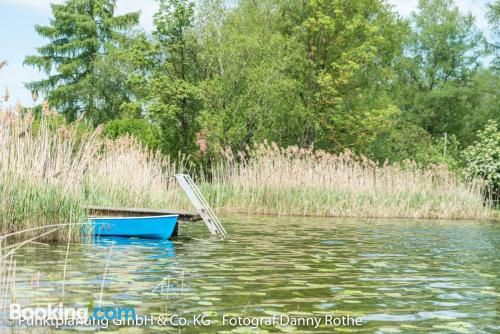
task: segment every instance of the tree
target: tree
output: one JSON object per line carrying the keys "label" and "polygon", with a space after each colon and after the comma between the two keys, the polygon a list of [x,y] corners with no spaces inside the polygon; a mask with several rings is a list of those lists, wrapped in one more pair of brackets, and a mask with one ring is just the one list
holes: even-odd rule
{"label": "tree", "polygon": [[300,82],[291,75],[299,58],[298,52],[300,45],[290,37],[280,32],[281,14],[276,8],[275,1],[241,1],[238,7],[229,9],[224,8],[219,0],[209,0],[202,3],[204,16],[201,20],[200,42],[204,47],[200,58],[206,70],[206,79],[200,84],[205,106],[200,119],[210,150],[217,153],[219,149],[228,146],[236,150],[242,150],[248,145],[266,140],[273,141],[282,146],[296,144],[306,120],[298,93]]}
{"label": "tree", "polygon": [[159,134],[156,127],[152,126],[146,119],[139,119],[123,118],[109,121],[104,125],[103,135],[112,138],[118,138],[127,135],[132,136],[136,138],[150,149],[159,149]]}
{"label": "tree", "polygon": [[417,11],[412,14],[411,23],[412,30],[406,43],[405,56],[401,61],[399,83],[395,88],[398,103],[405,115],[405,119],[422,127],[435,136],[440,136],[444,133],[455,134],[460,141],[465,141],[468,131],[465,120],[472,115],[480,102],[477,83],[473,79],[481,64],[481,58],[486,52],[484,37],[474,25],[474,17],[470,14],[462,15],[453,4],[452,0],[419,0]]}
{"label": "tree", "polygon": [[405,26],[392,11],[390,6],[379,0],[346,1],[340,0],[312,0],[306,1],[283,2],[283,15],[288,16],[286,30],[301,42],[302,64],[298,68],[303,70],[297,73],[303,85],[299,95],[308,116],[300,141],[302,146],[314,146],[322,148],[342,150],[348,147],[360,152],[375,135],[373,131],[380,127],[384,127],[387,118],[394,110],[386,93],[394,75],[392,69],[393,59],[401,53],[400,37],[405,31]]}
{"label": "tree", "polygon": [[490,24],[491,28],[492,41],[491,44],[495,57],[493,63],[493,67],[497,72],[500,71],[500,0],[496,0],[494,3],[488,4],[488,11],[487,18]]}
{"label": "tree", "polygon": [[[206,5],[202,13],[218,18],[204,21],[203,42],[208,79],[202,84],[207,109],[203,112],[203,125],[211,130],[207,134],[209,141],[239,149],[254,141],[272,140],[283,146],[299,144],[303,146],[342,150],[347,147],[361,152],[376,137],[376,133],[388,125],[387,118],[396,111],[386,93],[392,75],[391,65],[395,56],[401,52],[400,34],[405,28],[386,4],[381,0],[337,1],[315,0],[311,1],[287,0],[240,1],[237,7],[227,10],[224,16],[210,14],[217,0],[207,0],[212,6]],[[220,7],[215,6],[215,12],[221,12]]]}
{"label": "tree", "polygon": [[500,123],[500,97],[498,93],[500,90],[500,78],[497,71],[491,67],[487,68],[482,68],[472,77],[468,86],[474,88],[466,93],[470,99],[474,101],[473,108],[463,119],[461,141],[463,147],[469,146],[476,138],[477,132],[485,127],[489,119]]}
{"label": "tree", "polygon": [[154,63],[147,81],[149,95],[144,98],[148,114],[162,129],[163,145],[166,151],[175,154],[180,150],[187,152],[195,150],[195,133],[199,131],[198,116],[202,107],[202,100],[198,86],[202,71],[198,61],[198,45],[193,25],[194,15],[194,3],[187,0],[161,0],[159,10],[154,17],[155,27],[153,49],[145,53],[152,58]]}
{"label": "tree", "polygon": [[35,29],[41,36],[49,39],[49,43],[44,46],[37,48],[38,55],[27,56],[24,63],[38,68],[47,74],[47,78],[39,81],[30,82],[25,86],[32,91],[45,93],[47,100],[70,120],[74,119],[84,113],[86,118],[98,123],[117,116],[120,105],[126,98],[126,94],[123,90],[123,79],[117,73],[117,66],[113,69],[105,57],[129,38],[128,31],[138,23],[139,13],[135,12],[119,16],[114,15],[116,0],[68,0],[62,4],[51,4],[53,18],[48,26],[37,25]]}
{"label": "tree", "polygon": [[387,162],[392,163],[399,163],[405,161],[415,161],[419,166],[424,167],[433,164],[447,165],[450,170],[458,170],[459,166],[460,152],[457,140],[453,135],[446,138],[434,138],[424,129],[416,125],[400,120],[395,120],[390,126],[379,132],[377,137],[370,149],[371,155],[374,159],[381,163]]}

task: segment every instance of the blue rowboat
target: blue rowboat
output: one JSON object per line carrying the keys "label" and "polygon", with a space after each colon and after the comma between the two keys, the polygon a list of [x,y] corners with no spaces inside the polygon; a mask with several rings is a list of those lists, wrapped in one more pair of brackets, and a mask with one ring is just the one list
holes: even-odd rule
{"label": "blue rowboat", "polygon": [[[160,216],[134,217],[100,217],[88,218],[93,236],[108,236],[129,237],[133,237],[155,239],[169,239],[175,231],[177,223],[178,215],[164,215]],[[83,234],[86,235],[86,229],[84,228]]]}

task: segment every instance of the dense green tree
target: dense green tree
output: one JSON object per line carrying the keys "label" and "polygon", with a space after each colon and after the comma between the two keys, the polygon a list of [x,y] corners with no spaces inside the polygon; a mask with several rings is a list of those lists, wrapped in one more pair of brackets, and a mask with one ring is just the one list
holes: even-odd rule
{"label": "dense green tree", "polygon": [[144,119],[130,118],[124,118],[120,119],[115,119],[105,123],[103,134],[104,136],[112,138],[117,138],[128,135],[134,137],[151,149],[159,149],[161,140],[159,132],[157,128]]}
{"label": "dense green tree", "polygon": [[371,156],[376,160],[382,163],[386,161],[390,163],[397,163],[405,161],[414,161],[420,166],[427,166],[430,164],[441,164],[446,165],[453,170],[458,170],[459,166],[460,153],[459,144],[455,137],[451,136],[446,138],[434,138],[424,129],[414,124],[400,120],[395,120],[391,125],[379,133],[373,144],[370,148]]}
{"label": "dense green tree", "polygon": [[242,0],[237,6],[221,16],[224,11],[220,1],[205,1],[202,43],[208,78],[203,84],[206,107],[203,117],[204,126],[209,128],[208,135],[222,146],[227,145],[240,149],[253,141],[271,140],[283,145],[297,144],[332,149],[354,148],[362,151],[388,123],[387,118],[396,111],[385,91],[392,78],[391,64],[395,56],[401,52],[400,33],[406,29],[387,4],[379,0],[347,1],[287,1],[267,0],[255,2]]}
{"label": "dense green tree", "polygon": [[202,3],[204,16],[200,42],[204,47],[201,57],[206,73],[206,78],[200,85],[203,94],[205,106],[201,119],[210,149],[217,151],[226,145],[240,151],[247,145],[265,140],[273,141],[282,146],[296,144],[306,119],[299,96],[300,82],[290,75],[295,69],[300,58],[298,52],[300,45],[296,41],[280,32],[278,28],[281,23],[281,14],[276,10],[273,1],[241,1],[238,7],[228,11],[224,9],[223,4],[219,1],[208,0]]}
{"label": "dense green tree", "polygon": [[477,131],[484,128],[489,119],[500,123],[500,97],[498,93],[500,90],[500,78],[497,72],[493,67],[479,69],[471,79],[471,82],[468,86],[475,88],[467,93],[475,101],[473,110],[463,119],[462,128],[463,129],[462,142],[464,147],[470,145],[476,138]]}
{"label": "dense green tree", "polygon": [[64,3],[51,5],[53,17],[49,26],[36,25],[35,29],[41,36],[48,39],[49,43],[41,47],[37,48],[38,54],[26,57],[25,64],[34,66],[43,71],[47,74],[47,78],[42,80],[28,83],[27,87],[32,91],[45,93],[49,103],[72,120],[84,113],[86,117],[96,123],[100,123],[106,119],[116,117],[119,111],[120,104],[127,98],[127,93],[124,89],[124,78],[118,66],[105,57],[128,40],[130,29],[138,23],[139,13],[137,12],[118,16],[114,14],[116,5],[114,0],[68,0]]}
{"label": "dense green tree", "polygon": [[392,69],[393,60],[401,51],[400,35],[405,33],[405,26],[392,11],[387,3],[377,0],[348,1],[338,0],[333,1],[319,0],[306,1],[295,1],[294,5],[289,2],[284,2],[283,13],[289,16],[287,30],[301,42],[302,59],[301,72],[297,73],[303,86],[299,94],[308,117],[300,141],[303,146],[311,146],[315,142],[316,147],[341,149],[350,148],[361,152],[376,135],[376,131],[385,127],[387,118],[395,111],[386,93],[387,88],[394,76]]}
{"label": "dense green tree", "polygon": [[[28,85],[32,90],[45,92],[51,104],[72,120],[83,113],[95,123],[106,122],[107,135],[114,137],[127,133],[135,135],[152,147],[158,147],[172,155],[182,152],[192,154],[206,162],[225,147],[242,150],[256,142],[273,141],[280,146],[297,145],[337,152],[349,149],[380,161],[398,162],[407,159],[417,159],[421,165],[444,163],[456,169],[459,149],[473,142],[477,132],[490,119],[500,121],[498,97],[499,81],[495,66],[483,67],[483,58],[487,53],[485,39],[475,26],[472,15],[462,15],[451,0],[420,0],[418,8],[409,21],[402,20],[385,0],[240,0],[232,3],[222,0],[162,0],[154,19],[155,28],[152,34],[132,32],[130,28],[137,23],[137,13],[114,16],[114,0],[67,0],[64,4],[52,6],[54,16],[50,26],[36,28],[41,35],[50,39],[50,43],[38,49],[39,55],[27,57],[25,62],[45,70],[49,78]],[[490,6],[489,18],[495,38],[498,25],[498,0]],[[494,38],[489,49],[496,48]]]}
{"label": "dense green tree", "polygon": [[203,106],[201,94],[198,85],[203,72],[198,60],[199,48],[194,27],[194,3],[187,0],[161,0],[158,12],[154,16],[155,29],[151,40],[141,37],[135,44],[131,51],[133,58],[132,62],[135,67],[129,77],[128,84],[134,96],[133,100],[125,106],[125,114],[147,118],[160,128],[162,145],[163,150],[174,155],[181,151],[185,153],[193,152],[196,147],[196,134],[200,129],[198,117]]}
{"label": "dense green tree", "polygon": [[147,109],[148,103],[151,96],[150,87],[151,78],[155,68],[157,67],[157,61],[158,49],[153,41],[146,33],[136,34],[135,39],[131,39],[127,48],[117,52],[119,62],[125,65],[127,69],[127,77],[125,81],[126,89],[129,95],[129,101],[121,105],[120,112],[121,117],[128,118],[144,118],[148,116]]}
{"label": "dense green tree", "polygon": [[158,63],[154,70],[151,82],[151,92],[154,96],[153,103],[148,107],[151,114],[159,123],[164,135],[165,144],[170,152],[181,150],[188,152],[192,151],[195,145],[195,133],[199,130],[198,117],[202,104],[198,84],[200,79],[201,71],[198,61],[198,45],[194,29],[194,12],[195,4],[188,0],[161,0],[159,9],[154,18],[156,28],[154,35],[158,50],[157,59]]}
{"label": "dense green tree", "polygon": [[480,94],[478,94],[478,82],[473,79],[481,65],[481,57],[485,55],[486,50],[484,37],[474,24],[474,17],[470,14],[464,15],[460,13],[451,0],[420,0],[417,11],[412,15],[411,22],[412,30],[407,41],[405,53],[406,57],[401,61],[399,84],[395,86],[397,100],[407,120],[422,127],[434,136],[441,136],[445,133],[454,134],[463,142],[468,140],[469,131],[465,121],[472,116],[480,102]]}

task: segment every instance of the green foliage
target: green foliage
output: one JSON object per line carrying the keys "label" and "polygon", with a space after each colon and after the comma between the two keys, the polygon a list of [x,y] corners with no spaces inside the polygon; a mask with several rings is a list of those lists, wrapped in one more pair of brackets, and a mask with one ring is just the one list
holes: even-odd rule
{"label": "green foliage", "polygon": [[481,96],[478,92],[478,83],[473,79],[480,65],[481,59],[486,53],[486,43],[483,36],[474,24],[474,17],[470,14],[463,16],[450,0],[420,0],[417,11],[412,15],[411,22],[412,30],[407,39],[405,56],[400,63],[400,74],[399,83],[396,87],[396,94],[399,105],[405,115],[407,120],[422,127],[434,136],[440,136],[444,133],[453,134],[462,142],[467,141],[467,133],[466,120],[470,118],[481,103]]}
{"label": "green foliage", "polygon": [[209,144],[216,149],[226,146],[240,149],[256,141],[271,140],[282,146],[293,144],[338,150],[348,148],[363,152],[379,131],[388,123],[387,119],[395,110],[383,90],[392,76],[390,65],[393,58],[401,49],[398,35],[406,28],[385,4],[377,0],[351,2],[339,1],[242,1],[232,10],[225,12],[219,1],[205,1],[203,6],[204,18],[201,38],[208,77],[202,84],[206,107],[202,115],[202,127],[206,129]]}
{"label": "green foliage", "polygon": [[122,108],[140,117],[146,117],[155,123],[161,131],[161,145],[163,150],[174,155],[179,151],[188,152],[195,151],[195,134],[199,130],[198,117],[202,107],[202,99],[200,90],[198,86],[201,71],[198,62],[198,48],[194,26],[194,3],[184,0],[161,0],[158,12],[154,16],[155,29],[152,40],[148,40],[143,36],[137,41],[132,50],[135,56],[133,63],[135,69],[129,77],[128,83],[136,99],[127,104]]}
{"label": "green foliage", "polygon": [[35,28],[51,42],[38,50],[39,55],[26,57],[26,63],[44,70],[49,78],[27,85],[32,89],[46,92],[50,103],[72,120],[82,113],[94,123],[107,122],[105,133],[110,137],[132,134],[151,147],[177,157],[180,151],[209,166],[227,146],[236,151],[268,140],[282,147],[293,145],[335,152],[349,150],[380,161],[400,162],[410,158],[422,166],[444,163],[456,171],[461,165],[459,151],[473,142],[476,133],[490,119],[500,122],[498,91],[500,83],[495,59],[489,69],[482,64],[489,50],[498,53],[498,0],[490,5],[488,17],[493,32],[489,47],[474,23],[474,16],[460,13],[452,0],[420,0],[417,9],[409,20],[402,19],[385,0],[259,0],[239,0],[230,4],[223,0],[161,0],[154,18],[155,29],[151,35],[130,31],[138,19],[138,13],[114,16],[115,0],[67,0],[64,4],[52,6],[54,18],[49,26]]}
{"label": "green foliage", "polygon": [[398,20],[386,3],[376,0],[352,1],[336,1],[317,0],[306,2],[300,12],[304,14],[298,24],[293,30],[303,44],[305,68],[301,81],[305,83],[305,89],[302,93],[310,119],[316,122],[314,127],[320,130],[322,138],[316,138],[315,131],[306,131],[301,141],[306,146],[319,139],[321,148],[334,146],[359,148],[351,138],[371,130],[364,127],[367,123],[357,122],[361,119],[366,119],[373,115],[375,119],[379,119],[380,114],[373,114],[372,109],[386,109],[388,105],[378,106],[378,102],[384,99],[383,91],[392,76],[391,61],[401,51],[400,36],[405,28]]}
{"label": "green foliage", "polygon": [[103,135],[112,138],[117,138],[126,135],[130,135],[138,139],[142,143],[146,145],[151,149],[158,149],[160,145],[159,130],[144,119],[135,119],[125,118],[123,119],[118,119],[107,122],[104,127]]}
{"label": "green foliage", "polygon": [[45,101],[44,103],[35,105],[32,107],[23,107],[20,112],[20,116],[23,118],[32,118],[32,128],[33,132],[37,132],[42,119],[43,118],[45,123],[49,129],[53,131],[57,130],[60,126],[68,124],[67,123],[63,116],[54,111],[49,110],[47,105]]}
{"label": "green foliage", "polygon": [[163,0],[160,4],[159,11],[155,14],[154,19],[156,29],[154,33],[156,45],[158,62],[155,66],[150,83],[152,102],[148,110],[152,118],[157,121],[162,131],[164,144],[168,152],[176,152],[181,150],[189,152],[194,149],[195,134],[199,129],[197,118],[202,106],[200,93],[197,84],[199,80],[200,71],[197,61],[198,48],[194,28],[194,3],[188,0],[173,0],[169,1]]}
{"label": "green foliage", "polygon": [[48,26],[36,26],[35,28],[39,35],[48,39],[49,43],[44,46],[37,48],[38,55],[26,56],[25,64],[33,66],[45,72],[48,78],[28,83],[26,87],[32,91],[45,93],[50,104],[55,107],[66,116],[69,120],[73,120],[83,113],[96,124],[117,116],[120,105],[127,95],[123,88],[123,77],[120,72],[121,68],[111,61],[114,48],[120,47],[128,38],[128,30],[138,23],[139,13],[130,13],[119,16],[113,15],[116,5],[114,0],[68,0],[62,4],[51,4],[53,18]]}
{"label": "green foliage", "polygon": [[[67,123],[63,116],[59,115],[54,115],[48,118],[47,118],[43,121],[46,125],[48,129],[52,131],[56,131],[67,124]],[[31,129],[34,134],[37,134],[40,128],[42,122],[41,118],[35,118],[31,126]],[[81,135],[78,137],[81,138]]]}
{"label": "green foliage", "polygon": [[434,139],[426,130],[413,124],[403,121],[396,121],[393,125],[379,134],[370,149],[374,159],[380,162],[398,163],[406,160],[416,161],[420,166],[424,167],[433,164],[444,164],[453,170],[457,170],[459,166],[459,144],[454,136],[448,137],[445,142],[444,138]]}
{"label": "green foliage", "polygon": [[201,115],[201,125],[205,130],[210,151],[218,152],[222,148],[228,146],[240,151],[254,142],[261,142],[267,139],[283,146],[294,144],[301,135],[304,124],[307,119],[300,96],[302,83],[291,75],[301,66],[301,46],[295,39],[285,35],[278,28],[283,24],[280,12],[273,5],[273,1],[242,1],[239,7],[225,13],[219,2],[204,1],[204,8],[207,15],[200,43],[206,46],[201,55],[208,76],[200,85],[204,100],[204,109]]}
{"label": "green foliage", "polygon": [[467,147],[475,140],[477,131],[483,129],[489,120],[493,120],[500,124],[500,101],[498,93],[500,90],[500,78],[492,68],[483,68],[477,72],[468,84],[470,89],[466,94],[473,97],[476,102],[469,113],[464,118],[459,126],[462,134],[460,140],[462,147]]}
{"label": "green foliage", "polygon": [[466,169],[470,178],[481,177],[491,188],[491,194],[495,200],[500,198],[500,132],[495,121],[489,121],[483,131],[479,131],[477,137],[479,138],[463,152],[466,163]]}
{"label": "green foliage", "polygon": [[487,17],[491,27],[491,38],[492,36],[491,46],[493,50],[495,58],[494,57],[493,66],[494,70],[498,72],[500,69],[500,0],[495,0],[497,1],[491,3],[487,5],[488,7],[488,12]]}

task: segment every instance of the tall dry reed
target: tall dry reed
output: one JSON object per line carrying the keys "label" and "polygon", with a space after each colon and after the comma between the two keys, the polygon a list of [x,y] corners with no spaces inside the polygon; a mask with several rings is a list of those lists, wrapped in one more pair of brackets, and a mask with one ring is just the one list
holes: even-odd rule
{"label": "tall dry reed", "polygon": [[186,170],[182,159],[176,162],[158,152],[151,152],[132,137],[124,137],[116,140],[103,140],[101,153],[92,161],[86,174],[84,184],[87,202],[95,205],[173,209],[190,209],[190,204],[174,178],[175,174]]}
{"label": "tall dry reed", "polygon": [[98,150],[98,132],[88,133],[83,140],[77,141],[75,135],[76,127],[68,128],[61,128],[57,131],[52,131],[45,121],[33,131],[33,117],[19,118],[5,112],[1,117],[0,124],[0,234],[19,230],[60,223],[79,223],[84,217],[83,204],[85,200],[82,191],[83,175]]}
{"label": "tall dry reed", "polygon": [[321,151],[315,152],[294,147],[283,149],[273,145],[262,144],[255,147],[243,163],[234,163],[231,151],[226,153],[226,160],[215,168],[213,182],[205,187],[213,204],[221,210],[229,212],[235,211],[262,214],[331,216],[342,217],[393,217],[416,218],[457,218],[462,219],[487,217],[491,212],[483,204],[482,190],[479,183],[466,184],[442,166],[434,166],[424,169],[418,168],[414,163],[408,162],[403,165],[379,165],[363,157],[359,158],[349,153],[334,155]]}
{"label": "tall dry reed", "polygon": [[[182,163],[176,164],[158,153],[151,153],[133,138],[123,138],[113,141],[100,138],[100,128],[93,131],[82,130],[83,125],[61,126],[56,130],[52,129],[49,117],[58,117],[53,115],[47,115],[39,122],[34,123],[32,117],[19,118],[10,113],[0,114],[0,234],[43,226],[63,223],[68,225],[66,229],[72,224],[80,224],[85,221],[85,206],[89,204],[116,206],[164,208],[186,208],[188,204],[172,178],[175,170],[181,170]],[[64,241],[67,234],[64,230],[48,237]],[[72,239],[79,238],[81,228],[73,228]],[[39,230],[32,230],[35,235]]]}

